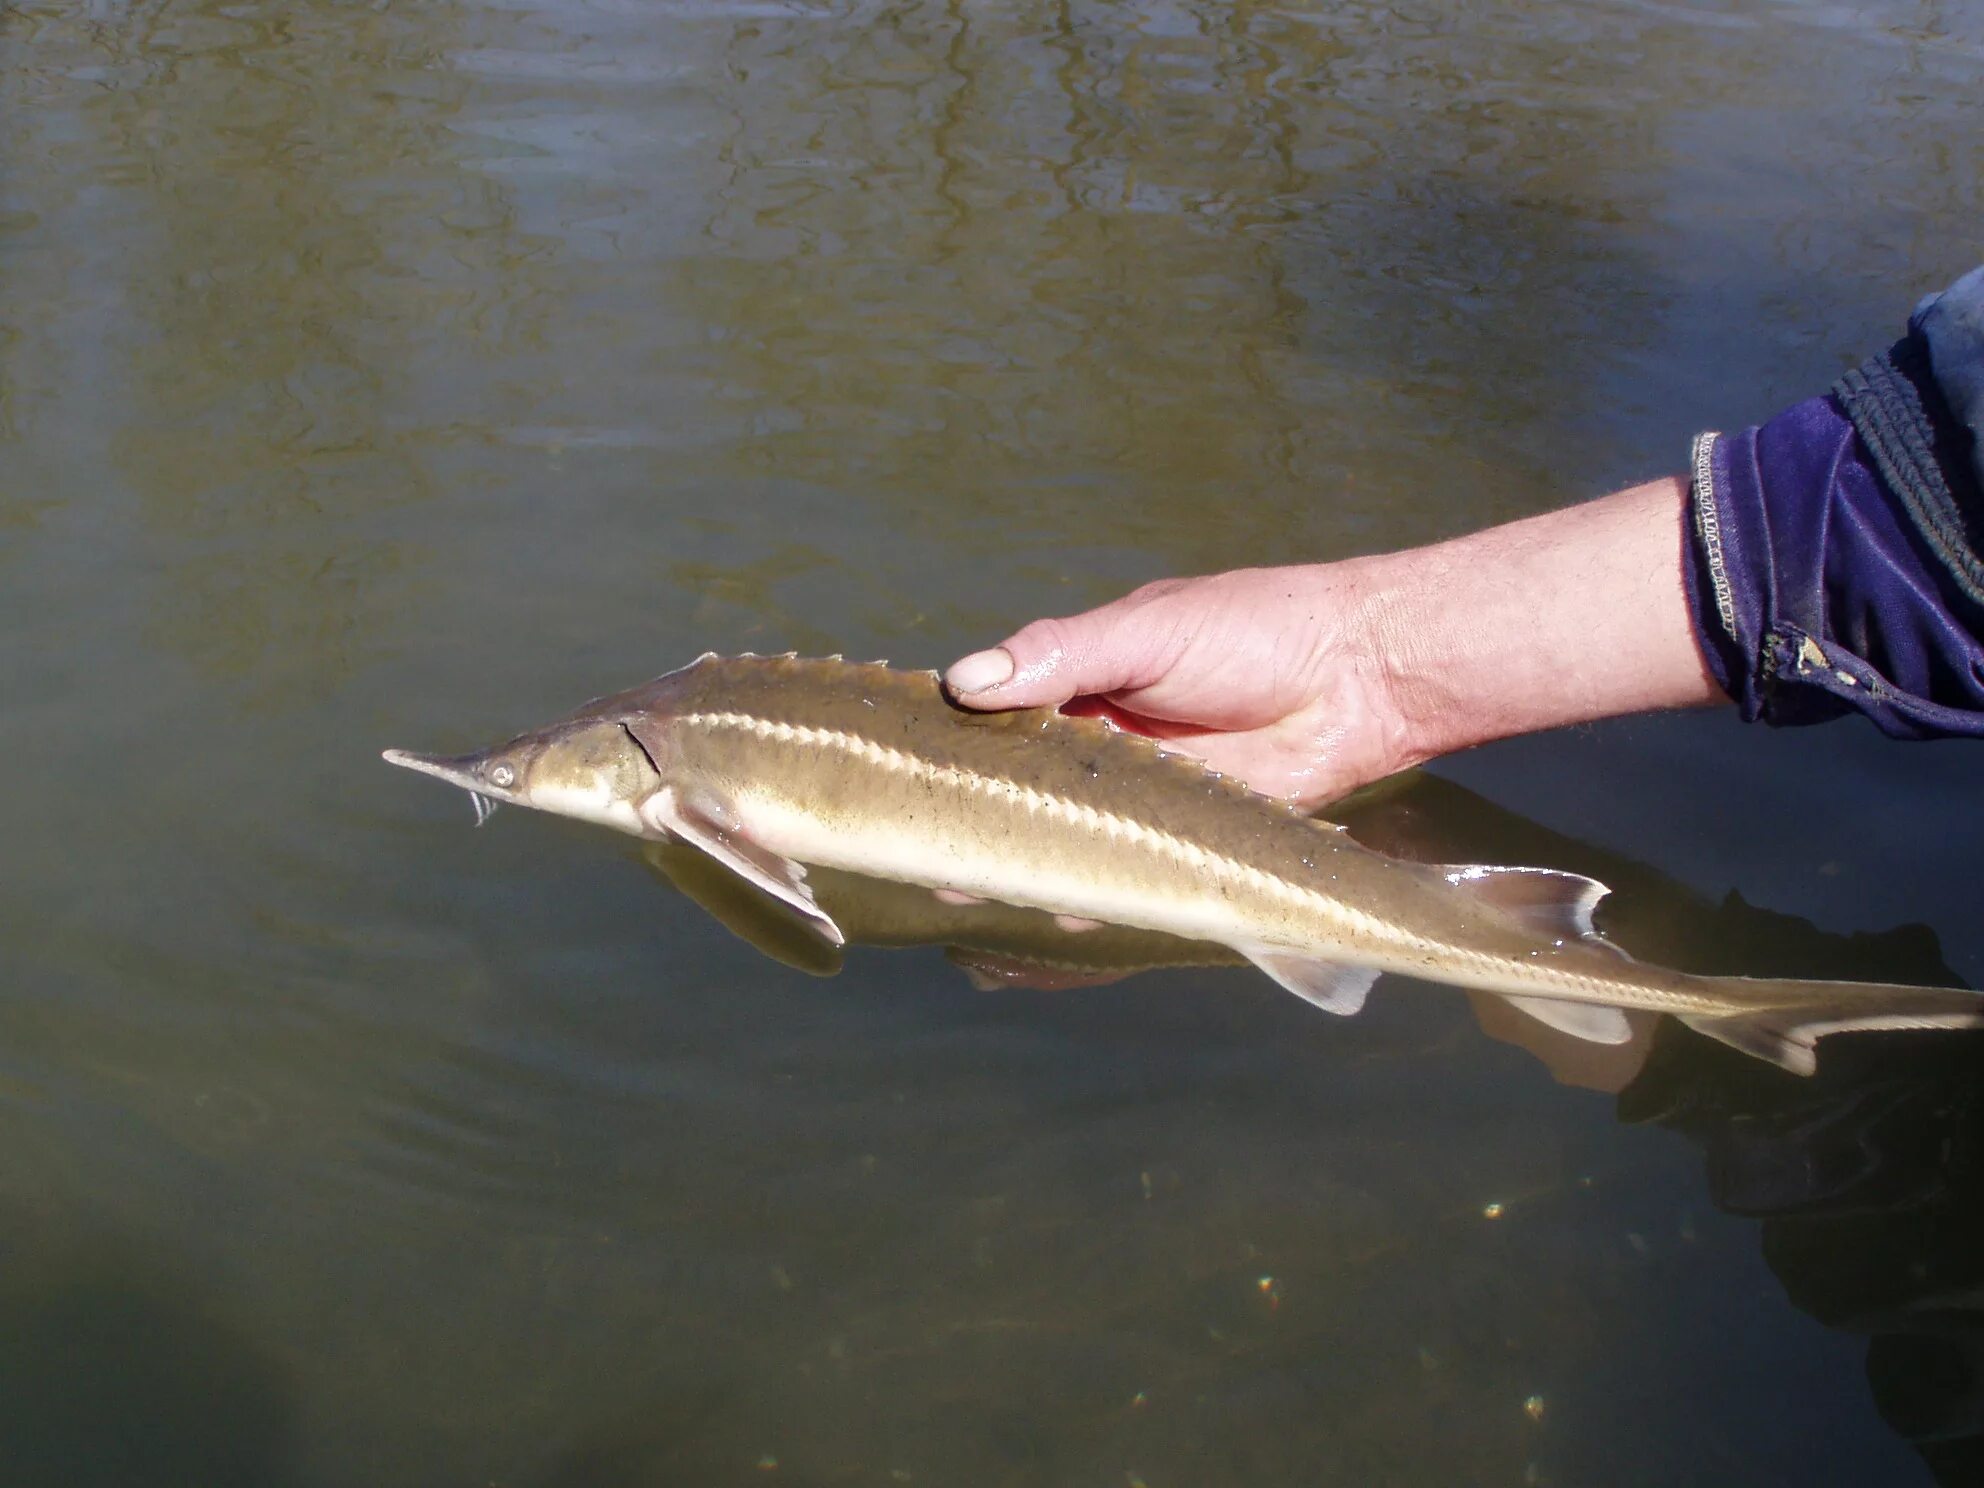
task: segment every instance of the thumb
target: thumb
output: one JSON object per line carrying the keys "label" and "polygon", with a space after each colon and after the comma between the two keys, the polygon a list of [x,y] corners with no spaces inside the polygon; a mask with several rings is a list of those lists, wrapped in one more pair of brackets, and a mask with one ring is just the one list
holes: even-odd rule
{"label": "thumb", "polygon": [[1149,622],[1138,624],[1135,611],[1119,602],[1077,616],[1034,621],[996,647],[968,655],[948,669],[944,680],[955,701],[977,710],[1044,706],[1057,708],[1077,696],[1118,693],[1147,686],[1162,673],[1162,663]]}

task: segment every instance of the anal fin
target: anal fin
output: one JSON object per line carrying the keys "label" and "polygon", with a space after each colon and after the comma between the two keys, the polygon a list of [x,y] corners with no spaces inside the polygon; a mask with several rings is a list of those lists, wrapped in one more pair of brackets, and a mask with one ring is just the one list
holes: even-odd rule
{"label": "anal fin", "polygon": [[1234,947],[1281,986],[1314,1005],[1337,1015],[1350,1016],[1361,1010],[1370,989],[1380,973],[1375,968],[1333,961],[1269,947]]}
{"label": "anal fin", "polygon": [[1801,1076],[1811,1076],[1816,1068],[1816,1043],[1820,1032],[1805,1024],[1813,1010],[1792,1008],[1753,1014],[1719,1017],[1682,1016],[1681,1021],[1694,1030],[1749,1055]]}

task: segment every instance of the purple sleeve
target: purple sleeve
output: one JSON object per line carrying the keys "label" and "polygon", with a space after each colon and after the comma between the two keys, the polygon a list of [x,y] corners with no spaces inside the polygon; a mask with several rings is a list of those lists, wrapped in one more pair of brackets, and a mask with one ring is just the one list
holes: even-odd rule
{"label": "purple sleeve", "polygon": [[[1857,711],[1897,738],[1984,737],[1984,568],[1977,540],[1984,510],[1972,461],[1980,450],[1962,393],[1984,375],[1984,337],[1923,336],[1924,320],[1939,304],[1933,299],[1918,310],[1909,338],[1841,380],[1829,395],[1798,404],[1769,422],[1734,435],[1703,435],[1695,445],[1689,587],[1697,636],[1716,678],[1749,720],[1802,725]],[[1972,275],[1941,300],[1968,289],[1984,304],[1984,275]]]}

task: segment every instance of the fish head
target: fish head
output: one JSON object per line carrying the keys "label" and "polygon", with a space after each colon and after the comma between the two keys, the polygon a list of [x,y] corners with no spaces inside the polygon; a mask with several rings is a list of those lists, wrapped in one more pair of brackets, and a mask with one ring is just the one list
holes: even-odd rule
{"label": "fish head", "polygon": [[640,815],[641,804],[663,784],[654,761],[624,722],[612,717],[588,717],[563,721],[519,736],[480,752],[454,756],[427,755],[398,749],[383,752],[388,762],[445,780],[472,793],[479,825],[498,804],[514,804],[612,827],[638,836],[652,835]]}

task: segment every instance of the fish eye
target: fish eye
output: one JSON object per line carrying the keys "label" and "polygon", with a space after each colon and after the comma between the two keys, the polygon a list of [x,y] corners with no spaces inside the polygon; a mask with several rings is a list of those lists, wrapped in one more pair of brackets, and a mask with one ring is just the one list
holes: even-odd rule
{"label": "fish eye", "polygon": [[492,767],[489,774],[491,782],[499,787],[507,788],[513,784],[515,777],[515,772],[510,765],[500,763]]}

